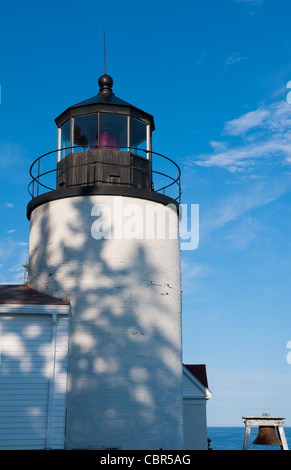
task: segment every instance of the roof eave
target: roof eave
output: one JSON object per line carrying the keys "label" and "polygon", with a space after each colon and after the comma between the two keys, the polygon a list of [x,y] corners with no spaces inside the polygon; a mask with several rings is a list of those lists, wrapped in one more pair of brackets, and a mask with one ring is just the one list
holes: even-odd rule
{"label": "roof eave", "polygon": [[205,395],[205,399],[210,399],[212,394],[212,392],[201,382],[200,381],[194,374],[190,372],[188,368],[183,364],[183,371],[185,374],[197,387]]}
{"label": "roof eave", "polygon": [[111,112],[114,114],[121,114],[130,115],[138,119],[146,122],[150,124],[152,132],[155,130],[154,119],[152,115],[143,111],[140,109],[128,103],[122,102],[125,104],[99,102],[92,103],[73,105],[68,108],[55,119],[55,124],[59,127],[71,118],[88,114],[93,114],[99,112]]}

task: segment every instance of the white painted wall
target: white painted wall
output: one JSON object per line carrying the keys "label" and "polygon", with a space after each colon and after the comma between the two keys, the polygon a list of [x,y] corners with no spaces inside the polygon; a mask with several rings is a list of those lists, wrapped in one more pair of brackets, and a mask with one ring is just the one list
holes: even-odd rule
{"label": "white painted wall", "polygon": [[183,393],[184,401],[183,399],[184,417],[184,450],[207,450],[208,446],[207,439],[207,419],[206,408],[207,400],[211,398],[211,392],[184,366],[183,369]]}
{"label": "white painted wall", "polygon": [[207,433],[206,410],[206,399],[184,399],[184,448],[187,450],[207,450],[208,445],[207,442]]}
{"label": "white painted wall", "polygon": [[[69,376],[66,448],[115,447],[123,449],[183,449],[182,364],[180,254],[178,236],[174,239],[145,239],[146,231],[152,228],[153,223],[145,220],[146,209],[157,210],[157,218],[160,222],[165,215],[170,216],[170,227],[172,232],[177,231],[178,221],[172,210],[164,205],[140,199],[108,196],[82,196],[53,201],[38,207],[31,213],[30,254],[30,285],[42,292],[69,299],[72,307],[69,358]],[[98,219],[90,214],[95,204],[107,204],[116,215],[112,220],[113,238],[97,240],[92,237],[91,231],[92,223]],[[122,237],[122,228],[131,229],[138,238],[129,240]],[[118,214],[124,214],[123,221],[118,220]]]}
{"label": "white painted wall", "polygon": [[[0,307],[0,343],[1,347],[0,378],[0,450],[25,450],[50,448],[51,449],[64,449],[67,369],[68,332],[69,319],[66,310],[57,316],[55,306],[47,306],[3,304]],[[53,318],[55,327],[55,336],[53,332]]]}

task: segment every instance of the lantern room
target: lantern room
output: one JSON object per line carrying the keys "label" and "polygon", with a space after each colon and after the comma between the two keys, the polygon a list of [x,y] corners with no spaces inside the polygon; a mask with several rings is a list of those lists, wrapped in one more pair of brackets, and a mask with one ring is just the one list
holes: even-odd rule
{"label": "lantern room", "polygon": [[31,181],[28,186],[28,191],[32,199],[28,204],[27,215],[29,219],[32,210],[45,201],[85,194],[106,194],[147,198],[169,204],[179,204],[181,198],[180,167],[170,158],[152,150],[152,134],[155,129],[153,116],[115,96],[112,90],[113,80],[109,75],[105,74],[99,78],[99,93],[91,98],[69,107],[55,119],[58,130],[57,149],[48,152],[35,159],[30,168]]}
{"label": "lantern room", "polygon": [[57,187],[59,189],[73,185],[122,184],[144,189],[151,190],[151,138],[154,127],[154,121],[152,116],[116,97],[112,91],[113,81],[109,75],[105,74],[100,77],[98,82],[100,87],[99,93],[94,97],[72,106],[55,119],[58,129],[58,158]]}

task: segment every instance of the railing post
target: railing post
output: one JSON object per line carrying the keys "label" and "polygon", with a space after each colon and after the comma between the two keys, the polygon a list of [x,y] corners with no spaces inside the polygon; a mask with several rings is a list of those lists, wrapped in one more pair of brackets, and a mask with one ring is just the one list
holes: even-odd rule
{"label": "railing post", "polygon": [[37,184],[37,197],[39,194],[39,182],[40,166],[40,157],[38,160],[38,169]]}

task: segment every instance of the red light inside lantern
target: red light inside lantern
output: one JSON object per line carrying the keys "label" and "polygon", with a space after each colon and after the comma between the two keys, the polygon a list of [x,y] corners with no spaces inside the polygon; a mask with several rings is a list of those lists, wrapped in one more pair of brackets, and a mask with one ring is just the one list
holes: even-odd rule
{"label": "red light inside lantern", "polygon": [[117,143],[114,137],[109,135],[107,131],[104,131],[102,135],[100,137],[100,147],[102,148],[106,148],[108,147],[116,150],[117,148]]}

